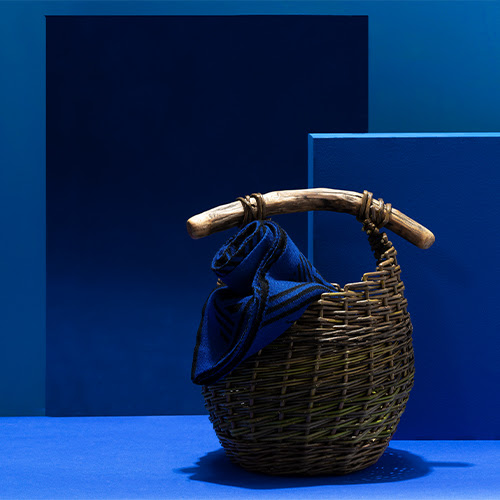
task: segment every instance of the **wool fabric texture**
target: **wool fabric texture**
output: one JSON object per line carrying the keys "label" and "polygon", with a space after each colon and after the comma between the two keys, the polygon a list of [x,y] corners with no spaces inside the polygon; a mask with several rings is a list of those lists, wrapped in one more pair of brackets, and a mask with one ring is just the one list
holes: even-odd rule
{"label": "wool fabric texture", "polygon": [[222,378],[244,360],[272,342],[290,327],[303,313],[309,304],[323,293],[338,291],[324,279],[298,249],[288,235],[277,223],[270,221],[255,221],[247,225],[225,243],[216,254],[212,263],[212,269],[223,283],[210,294],[203,309],[195,348],[191,375],[194,383],[202,385],[213,383]]}

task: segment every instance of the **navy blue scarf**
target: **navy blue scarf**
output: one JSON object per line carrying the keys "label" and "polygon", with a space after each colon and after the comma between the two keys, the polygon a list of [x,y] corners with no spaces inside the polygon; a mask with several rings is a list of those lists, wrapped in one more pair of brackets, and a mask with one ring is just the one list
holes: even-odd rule
{"label": "navy blue scarf", "polygon": [[245,359],[254,354],[280,336],[301,316],[309,304],[318,298],[322,293],[336,291],[332,285],[322,278],[278,224],[270,221],[254,221],[243,228],[218,251],[212,263],[212,269],[224,284],[213,291],[204,306],[193,360],[192,379],[195,384],[210,384],[220,379]]}

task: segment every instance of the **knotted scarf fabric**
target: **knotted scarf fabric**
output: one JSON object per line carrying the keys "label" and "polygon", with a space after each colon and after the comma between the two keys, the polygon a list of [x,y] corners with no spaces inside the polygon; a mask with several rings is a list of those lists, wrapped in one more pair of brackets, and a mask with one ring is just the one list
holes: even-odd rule
{"label": "knotted scarf fabric", "polygon": [[279,225],[270,221],[254,221],[243,228],[218,251],[212,263],[212,269],[223,283],[211,293],[204,306],[193,359],[192,379],[195,384],[210,384],[220,379],[245,359],[254,354],[280,336],[301,316],[309,304],[318,298],[322,293],[336,291],[334,287],[322,278]]}

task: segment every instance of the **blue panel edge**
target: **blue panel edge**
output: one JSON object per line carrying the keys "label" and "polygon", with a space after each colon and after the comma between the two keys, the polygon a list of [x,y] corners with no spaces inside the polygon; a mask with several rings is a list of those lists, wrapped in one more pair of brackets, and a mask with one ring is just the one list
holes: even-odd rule
{"label": "blue panel edge", "polygon": [[[313,265],[314,255],[314,240],[313,236],[314,220],[314,212],[310,211],[312,212],[308,212],[307,235],[307,255],[309,260]],[[314,149],[313,151],[314,143],[314,134],[309,134],[308,137],[308,188],[314,188]]]}
{"label": "blue panel edge", "polygon": [[[349,138],[419,138],[434,137],[439,138],[454,137],[500,137],[500,133],[496,132],[486,132],[482,133],[478,132],[472,132],[470,133],[315,133],[309,134],[309,147],[313,148],[314,140],[319,139],[329,139],[340,138],[344,139]],[[312,163],[309,163],[309,180],[312,176]],[[312,157],[312,153],[310,153],[310,162]]]}

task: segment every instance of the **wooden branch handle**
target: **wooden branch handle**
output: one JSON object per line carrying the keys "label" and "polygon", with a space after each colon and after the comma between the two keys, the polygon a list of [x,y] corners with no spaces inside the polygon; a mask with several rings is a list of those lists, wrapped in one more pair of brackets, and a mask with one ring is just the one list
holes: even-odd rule
{"label": "wooden branch handle", "polygon": [[[323,210],[347,213],[358,216],[363,195],[356,192],[323,188],[312,189],[277,191],[268,193],[263,196],[267,216],[289,213]],[[238,201],[217,207],[192,217],[187,222],[187,231],[193,239],[198,239],[220,231],[234,227],[240,224],[244,215],[243,205]],[[422,249],[427,249],[435,242],[434,234],[426,228],[397,210],[393,208],[388,221],[386,227],[415,245]],[[372,204],[376,207],[380,206],[378,200],[373,199]]]}

